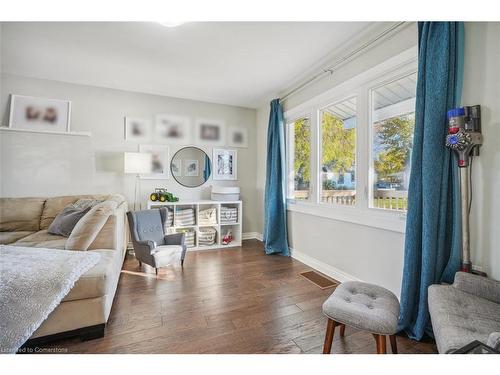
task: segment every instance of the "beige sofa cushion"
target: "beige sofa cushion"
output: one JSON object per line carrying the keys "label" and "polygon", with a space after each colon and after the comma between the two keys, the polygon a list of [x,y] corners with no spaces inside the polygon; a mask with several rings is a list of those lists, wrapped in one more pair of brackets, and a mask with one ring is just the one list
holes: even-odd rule
{"label": "beige sofa cushion", "polygon": [[11,244],[11,245],[16,246],[35,247],[39,247],[57,249],[64,249],[67,239],[66,237],[51,234],[46,231],[48,230],[42,230],[35,233],[29,235]]}
{"label": "beige sofa cushion", "polygon": [[10,244],[15,242],[33,233],[35,233],[31,231],[17,231],[13,232],[0,232],[0,244]]}
{"label": "beige sofa cushion", "polygon": [[69,293],[62,301],[68,301],[89,298],[101,297],[111,292],[117,275],[115,274],[120,273],[122,258],[120,251],[112,250],[93,250],[101,255],[99,262],[87,272],[81,276]]}
{"label": "beige sofa cushion", "polygon": [[0,232],[9,231],[36,231],[40,230],[40,219],[44,205],[45,198],[0,198]]}
{"label": "beige sofa cushion", "polygon": [[103,200],[107,199],[110,195],[83,195],[79,196],[63,196],[59,197],[47,198],[43,211],[41,215],[40,224],[40,229],[47,229],[53,221],[56,216],[67,206],[76,202],[80,199],[99,199]]}
{"label": "beige sofa cushion", "polygon": [[77,250],[84,251],[89,249],[89,247],[94,241],[103,227],[104,227],[109,218],[114,212],[118,206],[117,202],[114,200],[107,200],[95,206],[77,223],[68,239],[66,243],[66,250]]}

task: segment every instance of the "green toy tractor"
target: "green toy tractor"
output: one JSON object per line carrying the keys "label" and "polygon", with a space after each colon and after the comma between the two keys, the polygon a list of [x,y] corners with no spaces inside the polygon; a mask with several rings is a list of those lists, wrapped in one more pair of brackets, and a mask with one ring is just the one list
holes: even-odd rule
{"label": "green toy tractor", "polygon": [[166,190],[168,189],[160,188],[156,188],[154,192],[150,194],[150,200],[154,202],[158,201],[161,202],[178,202],[176,201],[180,200],[171,193]]}

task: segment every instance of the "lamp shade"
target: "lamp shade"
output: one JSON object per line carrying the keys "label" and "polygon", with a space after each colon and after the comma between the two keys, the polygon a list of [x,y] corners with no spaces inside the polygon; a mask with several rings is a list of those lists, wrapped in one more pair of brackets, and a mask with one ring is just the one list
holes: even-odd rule
{"label": "lamp shade", "polygon": [[148,153],[128,152],[124,152],[124,174],[144,174],[151,173],[152,155]]}

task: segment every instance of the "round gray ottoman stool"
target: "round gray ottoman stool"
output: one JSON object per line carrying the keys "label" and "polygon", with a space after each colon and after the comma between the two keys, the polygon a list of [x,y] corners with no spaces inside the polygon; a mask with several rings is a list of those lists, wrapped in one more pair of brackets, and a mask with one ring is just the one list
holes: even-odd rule
{"label": "round gray ottoman stool", "polygon": [[323,351],[324,355],[330,353],[335,329],[336,326],[340,326],[340,335],[344,337],[345,325],[350,326],[356,329],[367,331],[373,334],[376,342],[378,354],[386,354],[386,336],[389,336],[393,353],[397,354],[396,334],[400,306],[397,298],[393,293],[386,289],[376,285],[354,281],[349,281],[341,284],[335,289],[333,293],[323,304],[323,312],[328,318],[327,329]]}

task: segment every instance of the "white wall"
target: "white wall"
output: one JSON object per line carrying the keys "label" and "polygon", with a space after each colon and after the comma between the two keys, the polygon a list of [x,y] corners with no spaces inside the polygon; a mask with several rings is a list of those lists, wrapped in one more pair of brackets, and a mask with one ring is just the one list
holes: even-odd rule
{"label": "white wall", "polygon": [[[485,141],[480,158],[475,164],[474,199],[472,218],[472,242],[475,263],[496,279],[500,279],[500,233],[495,229],[500,227],[500,200],[498,196],[500,181],[500,108],[499,53],[500,23],[466,23],[466,47],[463,104],[483,104],[483,130]],[[289,242],[297,257],[317,267],[322,271],[384,285],[399,296],[402,276],[404,248],[404,234],[295,212],[288,212]],[[316,83],[286,101],[283,106],[288,110],[412,46],[417,43],[417,27],[413,24],[344,66],[331,76]],[[270,109],[267,105],[257,109],[257,137],[258,153],[265,155],[267,124]],[[265,181],[265,156],[258,158],[258,194],[262,197]],[[259,228],[263,228],[263,222],[259,222]]]}
{"label": "white wall", "polygon": [[471,217],[471,247],[473,264],[478,265],[493,278],[500,280],[500,137],[500,22],[488,23],[466,23],[465,34],[465,41],[464,82],[462,100],[462,104],[467,105],[481,104],[482,114],[482,130],[484,137],[484,144],[481,148],[480,156],[474,159],[473,166],[473,199]]}
{"label": "white wall", "polygon": [[[0,121],[7,126],[9,94],[18,94],[72,100],[71,128],[75,131],[91,131],[91,138],[79,137],[0,132],[1,148],[0,158],[2,166],[1,196],[46,196],[63,194],[104,193],[116,192],[124,194],[131,204],[134,199],[135,176],[123,175],[123,151],[138,151],[138,144],[124,140],[124,116],[147,117],[153,119],[155,114],[166,113],[189,116],[193,121],[195,117],[225,120],[226,126],[240,126],[248,129],[249,147],[238,149],[238,181],[209,181],[200,188],[184,188],[171,178],[167,180],[141,180],[141,200],[144,204],[150,192],[156,187],[165,187],[183,200],[192,199],[209,199],[211,185],[240,186],[244,203],[243,232],[255,232],[257,228],[256,220],[255,189],[256,174],[255,163],[255,110],[251,109],[110,89],[45,80],[7,74],[1,74],[2,85],[0,93]],[[182,145],[170,146],[171,158]],[[212,158],[212,147],[202,147],[208,154]],[[21,166],[13,171],[13,165]]]}

